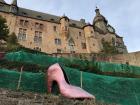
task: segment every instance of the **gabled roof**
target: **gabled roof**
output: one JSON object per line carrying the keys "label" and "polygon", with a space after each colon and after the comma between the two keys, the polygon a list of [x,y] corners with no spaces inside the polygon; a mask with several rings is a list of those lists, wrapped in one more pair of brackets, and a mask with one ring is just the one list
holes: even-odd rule
{"label": "gabled roof", "polygon": [[[61,20],[62,16],[57,16],[46,13],[36,11],[32,10],[19,7],[18,8],[18,13],[17,11],[16,15],[21,16],[32,18],[40,20],[47,21],[55,23],[59,23],[58,24],[60,23],[60,18]],[[70,26],[73,27],[79,28],[83,28],[86,24],[85,22],[79,20],[79,21],[71,19],[69,19]],[[12,4],[10,5],[9,4],[5,4],[4,8],[1,10],[0,11],[9,13],[10,9],[10,6],[12,5],[16,5],[17,4],[16,1],[18,0],[13,0]],[[0,0],[1,2],[5,2],[2,0]]]}
{"label": "gabled roof", "polygon": [[[57,16],[49,14],[36,11],[28,9],[22,8],[19,7],[18,10],[18,15],[32,18],[41,20],[48,21],[52,22],[59,23],[59,22],[61,18],[60,16]],[[69,23],[70,21],[70,26],[81,28],[83,28],[86,24],[87,23],[83,23],[83,22],[70,19]]]}

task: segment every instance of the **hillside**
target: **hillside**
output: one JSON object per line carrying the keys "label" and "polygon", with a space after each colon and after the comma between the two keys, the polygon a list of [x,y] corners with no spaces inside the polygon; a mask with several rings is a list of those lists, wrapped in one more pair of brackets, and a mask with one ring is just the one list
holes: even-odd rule
{"label": "hillside", "polygon": [[[48,95],[44,94],[38,94],[27,92],[29,93],[25,92],[21,92],[8,90],[4,89],[0,89],[0,105],[111,105],[111,104],[105,104],[97,102],[96,104],[94,100],[73,100],[67,99],[61,96]],[[114,105],[116,104],[112,104],[112,105]]]}

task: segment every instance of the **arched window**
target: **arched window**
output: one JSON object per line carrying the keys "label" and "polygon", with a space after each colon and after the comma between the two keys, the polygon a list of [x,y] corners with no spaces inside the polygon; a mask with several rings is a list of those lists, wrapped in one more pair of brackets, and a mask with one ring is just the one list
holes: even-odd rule
{"label": "arched window", "polygon": [[75,43],[73,39],[71,37],[68,42],[70,52],[73,52],[71,53],[75,52],[74,49]]}
{"label": "arched window", "polygon": [[112,45],[115,46],[116,46],[116,43],[115,38],[112,38]]}

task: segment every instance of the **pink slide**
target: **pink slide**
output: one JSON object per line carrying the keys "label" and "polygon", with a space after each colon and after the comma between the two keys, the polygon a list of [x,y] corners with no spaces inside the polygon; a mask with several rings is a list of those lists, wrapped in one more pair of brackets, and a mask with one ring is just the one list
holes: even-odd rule
{"label": "pink slide", "polygon": [[79,87],[73,86],[69,84],[68,83],[67,77],[65,81],[65,76],[64,76],[65,74],[63,70],[59,64],[55,64],[51,66],[50,66],[47,71],[47,77],[48,81],[47,79],[48,84],[47,82],[48,86],[48,92],[51,93],[52,91],[52,84],[54,81],[57,82],[60,92],[63,96],[68,98],[75,99],[95,99],[95,97],[89,93]]}

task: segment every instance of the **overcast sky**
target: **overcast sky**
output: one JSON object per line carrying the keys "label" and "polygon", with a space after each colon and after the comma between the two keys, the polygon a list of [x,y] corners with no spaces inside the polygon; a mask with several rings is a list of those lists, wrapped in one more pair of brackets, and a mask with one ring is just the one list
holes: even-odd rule
{"label": "overcast sky", "polygon": [[[123,37],[124,37],[124,41],[127,47],[129,52],[131,52],[140,51],[140,8],[140,0],[18,0],[18,6],[30,9],[39,11],[56,15],[61,16],[65,13],[68,17],[77,20],[81,20],[79,19],[83,18],[88,22],[92,23],[95,13],[94,11],[96,6],[98,6],[99,7],[102,14],[106,17],[109,22],[116,30],[117,34]],[[11,3],[12,0],[4,0],[8,3]]]}

